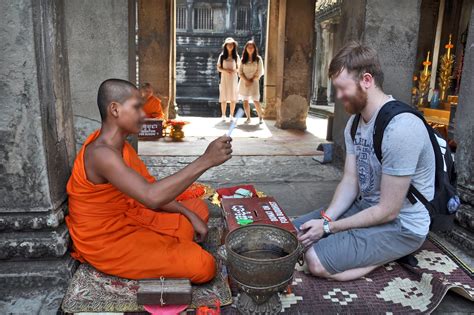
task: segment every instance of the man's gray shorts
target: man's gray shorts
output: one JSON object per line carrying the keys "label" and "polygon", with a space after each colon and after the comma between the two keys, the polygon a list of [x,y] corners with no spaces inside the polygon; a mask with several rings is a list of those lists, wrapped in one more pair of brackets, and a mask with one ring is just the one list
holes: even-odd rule
{"label": "man's gray shorts", "polygon": [[[416,250],[423,244],[425,237],[417,235],[402,227],[399,218],[391,222],[381,225],[365,228],[354,229],[333,234],[316,242],[313,246],[316,253],[321,263],[330,274],[336,274],[351,269],[370,266],[381,265],[412,253]],[[371,206],[364,201],[357,200],[340,218],[348,217]],[[320,218],[320,210],[316,210],[298,218],[293,222],[297,230],[304,223],[310,220]]]}

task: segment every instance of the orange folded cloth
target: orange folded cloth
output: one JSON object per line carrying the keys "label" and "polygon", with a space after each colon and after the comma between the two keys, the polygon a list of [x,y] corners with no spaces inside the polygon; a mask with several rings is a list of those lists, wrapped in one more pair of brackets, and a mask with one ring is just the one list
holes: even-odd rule
{"label": "orange folded cloth", "polygon": [[[111,184],[94,184],[86,178],[84,159],[84,148],[99,136],[99,129],[89,136],[77,156],[67,187],[69,198],[69,212],[66,221],[73,243],[72,256],[82,262],[86,261],[100,271],[109,274],[132,279],[155,278],[188,278],[194,283],[207,282],[215,276],[215,262],[212,256],[193,241],[194,229],[186,217],[180,214],[155,211],[146,207],[137,201],[121,192]],[[145,165],[131,146],[127,142],[123,149],[123,157],[125,164],[149,181],[154,182],[155,178],[148,173]],[[200,199],[192,199],[181,202],[207,222],[209,215],[207,205]]]}

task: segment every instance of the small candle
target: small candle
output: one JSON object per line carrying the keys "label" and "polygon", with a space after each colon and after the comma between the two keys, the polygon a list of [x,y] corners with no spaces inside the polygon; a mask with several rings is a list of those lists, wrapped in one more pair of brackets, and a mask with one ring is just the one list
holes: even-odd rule
{"label": "small candle", "polygon": [[451,44],[452,35],[450,33],[449,38],[449,43],[444,47],[448,49],[447,52],[447,57],[449,61],[450,57],[451,48],[455,47]]}
{"label": "small candle", "polygon": [[423,63],[425,67],[424,70],[424,74],[427,75],[428,75],[428,68],[430,64],[429,58],[430,56],[430,51],[428,51],[427,57],[425,62]]}

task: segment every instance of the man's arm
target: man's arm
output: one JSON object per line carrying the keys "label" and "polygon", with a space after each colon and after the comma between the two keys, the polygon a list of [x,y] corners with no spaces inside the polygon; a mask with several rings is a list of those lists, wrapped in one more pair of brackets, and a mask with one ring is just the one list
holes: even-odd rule
{"label": "man's arm", "polygon": [[119,152],[105,146],[96,148],[91,156],[91,165],[93,165],[95,173],[106,180],[127,195],[135,199],[149,208],[154,209],[161,207],[171,202],[204,173],[207,169],[221,164],[231,158],[232,149],[230,144],[231,138],[227,137],[220,137],[211,143],[204,154],[193,162],[175,174],[153,183],[149,183],[141,176],[125,164]]}
{"label": "man's arm", "polygon": [[[380,202],[376,205],[363,210],[358,213],[346,218],[335,221],[329,222],[329,227],[332,233],[336,233],[350,229],[368,227],[385,223],[394,220],[398,215],[405,199],[411,180],[411,176],[395,176],[383,174],[381,182],[381,193]],[[324,235],[322,218],[317,220],[311,220],[302,225],[301,230],[305,230],[304,234],[299,235],[299,239],[303,244],[306,247],[319,240]]]}
{"label": "man's arm", "polygon": [[406,197],[411,180],[411,176],[395,176],[384,174],[382,173],[380,202],[377,204],[347,218],[332,222],[329,223],[331,232],[334,233],[351,229],[368,227],[383,224],[391,221],[397,218],[402,207],[404,201]]}
{"label": "man's arm", "polygon": [[329,206],[326,211],[326,214],[334,221],[342,215],[352,204],[356,198],[359,191],[357,172],[356,165],[356,158],[354,154],[347,154],[346,157],[343,177],[337,187],[332,200]]}

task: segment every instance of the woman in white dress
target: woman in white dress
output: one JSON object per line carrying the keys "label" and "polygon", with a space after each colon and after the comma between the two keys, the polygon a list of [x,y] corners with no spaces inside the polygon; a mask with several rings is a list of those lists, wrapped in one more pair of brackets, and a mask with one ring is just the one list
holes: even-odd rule
{"label": "woman in white dress", "polygon": [[220,73],[220,77],[219,92],[220,92],[219,101],[221,104],[222,120],[225,121],[226,117],[227,103],[230,102],[230,119],[232,122],[236,105],[238,99],[238,70],[240,62],[240,59],[237,53],[237,43],[233,38],[229,37],[225,41],[223,45],[223,50],[218,59],[217,69]]}
{"label": "woman in white dress", "polygon": [[239,94],[241,99],[243,100],[244,108],[247,118],[246,123],[250,123],[251,121],[249,101],[253,101],[259,117],[259,124],[262,124],[263,120],[263,114],[260,103],[260,92],[259,81],[264,72],[263,59],[258,55],[258,50],[254,41],[250,40],[246,44],[243,51],[241,63],[239,70],[240,81],[239,86]]}

